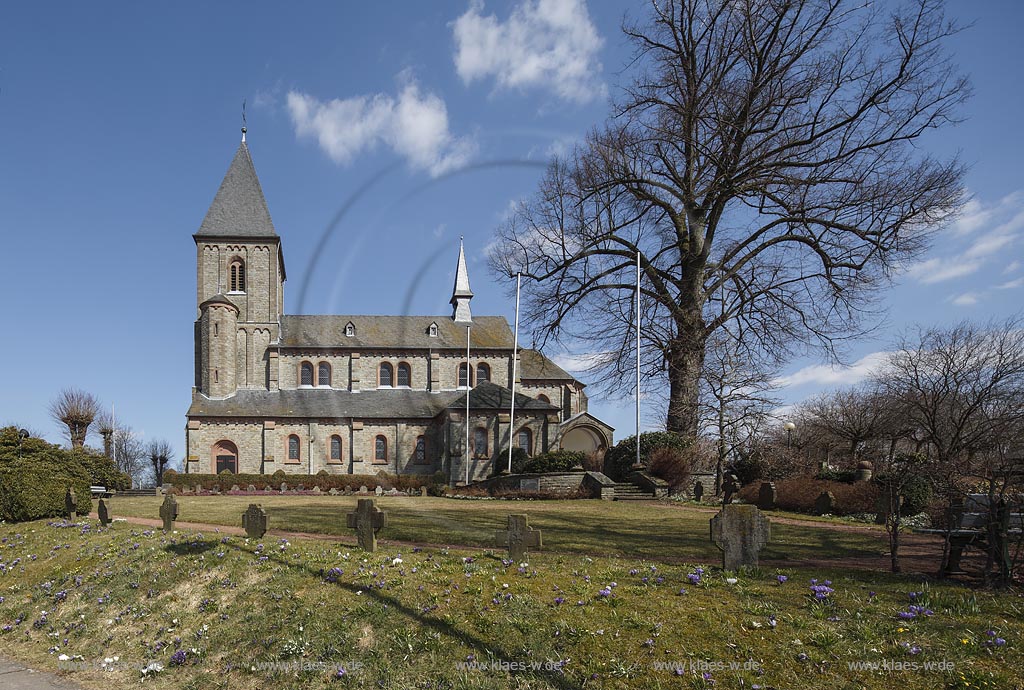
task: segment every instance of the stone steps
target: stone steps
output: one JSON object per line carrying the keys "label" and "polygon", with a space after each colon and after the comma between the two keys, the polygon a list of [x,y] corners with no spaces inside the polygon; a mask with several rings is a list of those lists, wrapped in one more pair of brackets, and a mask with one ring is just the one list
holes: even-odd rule
{"label": "stone steps", "polygon": [[619,501],[622,500],[653,500],[655,497],[653,492],[645,491],[639,487],[631,483],[625,482],[619,482],[614,485],[614,495],[613,500]]}
{"label": "stone steps", "polygon": [[132,489],[117,491],[114,495],[114,497],[123,497],[127,498],[138,497],[149,497],[157,495],[155,487],[150,489]]}

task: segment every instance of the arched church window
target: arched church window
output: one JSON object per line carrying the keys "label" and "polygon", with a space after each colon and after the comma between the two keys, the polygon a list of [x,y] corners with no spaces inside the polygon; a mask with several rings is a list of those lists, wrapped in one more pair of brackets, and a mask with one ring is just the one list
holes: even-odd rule
{"label": "arched church window", "polygon": [[318,380],[317,385],[329,387],[332,385],[331,374],[331,367],[329,363],[325,362],[321,362],[318,366]]}
{"label": "arched church window", "polygon": [[391,387],[393,384],[393,377],[394,371],[392,366],[390,363],[384,362],[379,366],[379,387]]}
{"label": "arched church window", "polygon": [[477,384],[486,381],[490,381],[490,370],[489,366],[485,363],[481,363],[477,365],[476,378]]}
{"label": "arched church window", "polygon": [[488,453],[488,446],[487,429],[480,427],[474,430],[474,455],[478,457],[486,457]]}
{"label": "arched church window", "polygon": [[330,461],[340,462],[342,459],[342,441],[340,436],[336,435],[332,435],[330,439]]}
{"label": "arched church window", "polygon": [[462,388],[471,387],[470,374],[471,370],[468,363],[463,362],[459,365],[458,380],[458,386]]}
{"label": "arched church window", "polygon": [[409,387],[411,384],[411,368],[408,363],[402,362],[397,366],[397,385],[400,387]]}
{"label": "arched church window", "polygon": [[519,430],[517,437],[518,446],[526,452],[526,454],[532,456],[533,453],[532,448],[532,435],[529,429],[525,428]]}
{"label": "arched church window", "polygon": [[426,446],[425,437],[421,435],[417,437],[416,442],[414,456],[415,463],[426,463]]}
{"label": "arched church window", "polygon": [[288,449],[287,447],[288,456],[287,456],[290,461],[300,461],[300,441],[298,435],[290,435],[288,438]]}
{"label": "arched church window", "polygon": [[377,435],[375,441],[375,453],[374,457],[376,463],[387,463],[387,441],[386,437],[382,435]]}
{"label": "arched church window", "polygon": [[347,337],[351,337],[355,336],[355,327],[353,323],[350,322],[346,324],[345,330],[345,334]]}
{"label": "arched church window", "polygon": [[300,386],[313,386],[313,364],[305,361],[300,364]]}
{"label": "arched church window", "polygon": [[547,395],[541,394],[539,394],[537,399],[541,402],[548,404],[550,404],[550,400]]}
{"label": "arched church window", "polygon": [[231,292],[245,292],[245,269],[244,262],[240,259],[234,259],[230,265],[229,270],[229,288]]}

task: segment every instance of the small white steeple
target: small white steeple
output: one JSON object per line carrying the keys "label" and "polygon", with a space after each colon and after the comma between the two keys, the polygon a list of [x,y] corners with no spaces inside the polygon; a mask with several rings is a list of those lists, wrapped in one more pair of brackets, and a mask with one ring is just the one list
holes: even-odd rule
{"label": "small white steeple", "polygon": [[470,301],[473,296],[470,286],[467,267],[464,252],[462,239],[460,236],[460,247],[453,294],[450,302],[453,307],[452,317],[455,322],[467,324],[472,322],[470,307]]}

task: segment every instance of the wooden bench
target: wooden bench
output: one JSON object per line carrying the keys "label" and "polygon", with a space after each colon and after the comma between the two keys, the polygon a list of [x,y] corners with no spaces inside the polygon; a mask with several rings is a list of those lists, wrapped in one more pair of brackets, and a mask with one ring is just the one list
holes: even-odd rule
{"label": "wooden bench", "polygon": [[94,485],[90,487],[92,498],[109,498],[112,496],[112,492],[107,490],[105,486]]}
{"label": "wooden bench", "polygon": [[1024,528],[1024,515],[1021,511],[1021,497],[1017,496],[1010,500],[1002,499],[997,502],[993,517],[988,494],[968,494],[964,500],[952,504],[948,512],[950,529],[919,529],[914,532],[943,535],[949,535],[950,554],[942,574],[947,576],[965,574],[960,565],[963,550],[968,547],[988,550],[991,540],[995,541],[997,565],[1003,577],[1008,579],[1011,564],[1010,541],[1020,539]]}

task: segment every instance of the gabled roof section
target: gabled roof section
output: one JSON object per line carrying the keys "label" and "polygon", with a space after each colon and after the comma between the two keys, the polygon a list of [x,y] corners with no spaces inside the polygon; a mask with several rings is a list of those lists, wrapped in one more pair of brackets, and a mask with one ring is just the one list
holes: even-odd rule
{"label": "gabled roof section", "polygon": [[520,354],[520,380],[559,380],[572,381],[576,379],[557,365],[538,350],[528,349],[521,349]]}
{"label": "gabled roof section", "polygon": [[246,143],[242,141],[239,146],[219,189],[195,237],[254,238],[278,238]]}
{"label": "gabled roof section", "polygon": [[[466,327],[443,317],[432,316],[330,315],[283,315],[281,319],[280,347],[313,350],[336,348],[371,349],[431,349],[435,350],[456,349],[464,353],[466,346]],[[484,316],[473,319],[471,333],[471,349],[504,349],[512,352],[513,335],[505,318],[498,316]],[[351,322],[355,329],[354,336],[345,336],[345,328]],[[438,336],[429,336],[429,327],[433,322],[438,328]]]}
{"label": "gabled roof section", "polygon": [[[508,411],[511,406],[511,390],[490,382],[482,382],[470,391],[470,409],[482,409],[502,411]],[[555,406],[516,392],[516,410],[554,412],[559,409]],[[447,409],[461,410],[465,408],[465,393],[449,404]]]}

